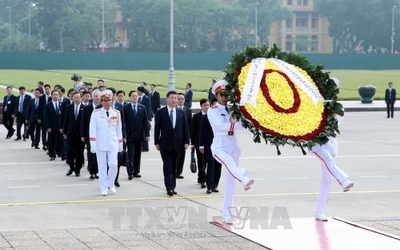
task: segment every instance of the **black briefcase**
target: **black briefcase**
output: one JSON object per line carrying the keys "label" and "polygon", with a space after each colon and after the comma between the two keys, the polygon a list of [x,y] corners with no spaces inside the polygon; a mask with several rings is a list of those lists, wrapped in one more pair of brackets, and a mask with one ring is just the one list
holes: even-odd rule
{"label": "black briefcase", "polygon": [[196,173],[197,172],[197,168],[195,154],[195,148],[192,148],[191,151],[191,158],[190,169],[192,173]]}
{"label": "black briefcase", "polygon": [[118,166],[127,166],[127,156],[125,151],[121,151],[123,152],[118,152]]}

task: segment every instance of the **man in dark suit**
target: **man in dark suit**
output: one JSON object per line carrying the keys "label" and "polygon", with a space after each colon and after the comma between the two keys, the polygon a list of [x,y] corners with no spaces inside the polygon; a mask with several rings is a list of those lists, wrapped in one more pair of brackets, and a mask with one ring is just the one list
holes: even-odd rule
{"label": "man in dark suit", "polygon": [[199,137],[201,132],[200,128],[202,117],[202,116],[206,114],[207,110],[210,106],[209,101],[206,99],[201,99],[200,101],[201,111],[193,115],[190,128],[191,142],[192,147],[194,147],[196,151],[197,160],[198,172],[198,177],[197,181],[200,185],[201,183],[201,188],[205,188],[206,186],[206,179],[207,181],[206,172],[206,165],[205,158],[204,154],[200,152],[199,147]]}
{"label": "man in dark suit", "polygon": [[208,119],[207,114],[202,116],[200,127],[199,144],[199,151],[204,154],[206,162],[207,184],[207,189],[206,193],[209,194],[213,192],[219,192],[217,188],[218,188],[219,181],[221,176],[221,163],[220,163],[214,159],[211,149],[211,145],[213,141],[214,136],[212,128]]}
{"label": "man in dark suit", "polygon": [[[41,98],[45,105],[50,102],[51,102],[52,99],[51,94],[51,87],[49,84],[45,84],[44,87],[44,94],[42,94]],[[47,142],[48,134],[46,129],[45,126],[42,125],[42,141],[43,147],[42,149],[46,151],[47,149]]]}
{"label": "man in dark suit", "polygon": [[50,161],[54,161],[56,157],[56,154],[60,154],[60,146],[63,142],[61,133],[60,132],[60,111],[59,94],[58,90],[52,90],[51,95],[52,101],[48,102],[44,107],[44,127],[48,135],[48,148],[50,159]]}
{"label": "man in dark suit", "polygon": [[209,88],[208,93],[208,100],[212,103],[216,101],[216,97],[215,96],[212,92],[212,89],[214,85],[216,82],[216,80],[214,79],[212,79],[212,86]]}
{"label": "man in dark suit", "polygon": [[4,98],[3,103],[3,125],[5,126],[8,131],[7,136],[6,134],[6,139],[10,139],[13,135],[15,131],[13,127],[15,115],[15,110],[17,107],[17,100],[16,96],[13,95],[13,88],[9,85],[6,89],[7,94]]}
{"label": "man in dark suit", "polygon": [[[151,105],[151,101],[149,97],[145,94],[146,89],[142,86],[139,86],[137,89],[138,97],[139,95],[138,103],[144,105],[146,109],[149,125],[149,131],[150,129],[150,123],[153,117],[153,115]],[[142,144],[142,151],[146,152],[150,150],[149,149],[148,141],[144,141]]]}
{"label": "man in dark suit", "polygon": [[43,100],[40,99],[41,94],[41,90],[40,88],[36,88],[34,92],[34,98],[32,98],[28,106],[28,109],[26,117],[26,123],[27,123],[29,127],[28,129],[29,135],[32,141],[31,147],[35,147],[35,149],[39,149],[40,135],[42,128],[43,116],[44,104]]}
{"label": "man in dark suit", "polygon": [[93,110],[94,110],[101,107],[100,100],[100,91],[97,89],[92,92],[92,102],[84,108],[82,115],[82,118],[80,126],[80,135],[81,139],[86,145],[87,152],[88,166],[87,167],[90,174],[90,180],[98,179],[98,166],[96,156],[96,154],[91,152],[89,136],[90,120]]}
{"label": "man in dark suit", "polygon": [[191,90],[192,85],[191,83],[187,83],[186,85],[185,100],[184,105],[189,108],[193,107],[192,106],[192,102],[193,94],[192,88]]}
{"label": "man in dark suit", "polygon": [[[184,105],[185,101],[185,94],[181,93],[179,93],[177,97],[178,99],[177,104],[177,108],[181,110],[185,113],[185,117],[186,117],[189,128],[189,133],[191,129],[192,112],[191,109],[187,107]],[[183,151],[178,161],[177,172],[177,178],[179,179],[183,179],[184,177],[182,176],[185,159],[186,151]]]}
{"label": "man in dark suit", "polygon": [[68,162],[70,169],[66,175],[70,176],[74,171],[76,176],[80,176],[80,171],[84,163],[84,144],[81,140],[80,135],[80,127],[83,110],[83,105],[81,105],[81,93],[75,91],[72,95],[73,104],[67,105],[65,112],[65,118],[63,128],[64,136],[67,140],[69,145]]}
{"label": "man in dark suit", "polygon": [[132,103],[124,105],[124,113],[126,125],[125,128],[125,137],[127,141],[128,153],[128,164],[127,168],[128,178],[130,181],[134,177],[139,178],[141,177],[140,172],[140,168],[142,147],[142,143],[149,140],[149,124],[147,116],[147,112],[145,106],[138,103],[138,93],[135,91],[130,91],[129,96]]}
{"label": "man in dark suit", "polygon": [[392,118],[393,118],[394,110],[394,106],[396,99],[396,89],[393,88],[393,84],[394,83],[390,82],[388,83],[388,87],[385,92],[385,100],[387,108],[387,118],[391,117]]}
{"label": "man in dark suit", "polygon": [[[61,113],[60,120],[60,125],[62,129],[62,134],[64,134],[63,128],[64,124],[66,107],[69,105],[71,105],[73,103],[72,99],[72,95],[75,91],[75,89],[74,88],[70,88],[67,94],[68,98],[64,97],[63,96],[63,101],[60,101],[60,109]],[[67,140],[63,137],[63,143],[60,148],[62,160],[67,159],[69,150],[69,145]]]}
{"label": "man in dark suit", "polygon": [[189,140],[189,130],[187,120],[185,117],[185,113],[181,110],[176,108],[177,100],[177,91],[169,91],[167,94],[167,106],[158,110],[155,116],[154,140],[156,149],[160,151],[163,162],[163,167],[164,181],[168,196],[171,196],[178,193],[175,192],[176,184],[177,163],[180,154],[188,148]]}
{"label": "man in dark suit", "polygon": [[[24,142],[26,139],[26,131],[27,129],[25,121],[26,121],[26,115],[28,108],[29,103],[31,99],[30,95],[26,94],[26,90],[23,86],[19,88],[19,92],[20,94],[17,98],[17,107],[15,110],[16,119],[17,123],[17,136],[16,141],[20,140],[23,138]],[[21,132],[22,124],[24,127],[23,135],[21,138]]]}
{"label": "man in dark suit", "polygon": [[153,114],[156,114],[157,110],[161,107],[160,102],[160,95],[158,91],[156,91],[156,86],[155,84],[151,84],[151,90],[150,97],[152,110]]}

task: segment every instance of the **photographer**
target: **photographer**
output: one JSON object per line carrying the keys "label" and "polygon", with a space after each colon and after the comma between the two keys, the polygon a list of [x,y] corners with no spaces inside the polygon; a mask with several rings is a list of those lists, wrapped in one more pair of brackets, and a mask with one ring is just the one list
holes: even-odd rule
{"label": "photographer", "polygon": [[74,74],[71,78],[71,79],[74,83],[74,88],[79,91],[83,86],[84,88],[84,84],[82,80],[82,76],[80,76],[76,74]]}

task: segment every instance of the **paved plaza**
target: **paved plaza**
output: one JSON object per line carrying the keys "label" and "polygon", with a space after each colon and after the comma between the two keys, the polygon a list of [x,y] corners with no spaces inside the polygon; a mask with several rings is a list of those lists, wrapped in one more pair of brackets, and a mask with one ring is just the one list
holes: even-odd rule
{"label": "paved plaza", "polygon": [[[29,142],[6,140],[5,128],[0,127],[0,249],[113,249],[238,249],[266,249],[261,246],[237,235],[210,224],[209,221],[220,221],[224,190],[222,177],[218,193],[208,194],[197,183],[197,176],[189,171],[190,153],[187,153],[183,180],[177,180],[177,196],[167,197],[163,181],[161,156],[154,148],[152,137],[150,151],[142,154],[141,179],[128,180],[125,167],[121,168],[120,181],[121,185],[116,195],[101,197],[97,181],[90,181],[88,172],[82,170],[81,177],[66,177],[68,165],[58,159],[52,162],[42,149],[32,149]],[[337,183],[333,183],[326,213],[327,217],[338,217],[400,237],[400,116],[387,120],[385,112],[347,112],[338,138],[339,146],[338,166],[349,175],[356,184],[349,193],[343,193]],[[235,203],[236,207],[268,208],[270,220],[274,211],[281,208],[288,212],[289,218],[313,218],[316,199],[321,177],[320,162],[310,154],[303,156],[300,149],[287,146],[280,148],[282,155],[278,156],[274,146],[253,143],[251,132],[241,131],[238,136],[242,146],[241,166],[247,168],[255,180],[254,186],[246,193],[238,183],[236,191]],[[175,211],[175,216],[170,216],[169,211]],[[190,215],[182,219],[186,211]]]}

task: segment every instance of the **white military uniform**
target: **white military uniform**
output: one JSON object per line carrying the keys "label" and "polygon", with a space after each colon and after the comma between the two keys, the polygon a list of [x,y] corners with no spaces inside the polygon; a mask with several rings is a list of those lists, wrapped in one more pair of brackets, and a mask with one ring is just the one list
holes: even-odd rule
{"label": "white military uniform", "polygon": [[[326,205],[331,186],[333,176],[342,187],[345,192],[349,190],[354,184],[349,180],[349,176],[336,166],[336,158],[338,151],[337,139],[334,137],[329,137],[329,141],[325,144],[321,145],[318,144],[311,148],[311,152],[321,161],[322,171],[322,178],[320,187],[320,191],[317,199],[316,212],[316,218],[320,219],[324,217]],[[336,115],[335,117],[340,125],[342,120],[342,116]]]}
{"label": "white military uniform", "polygon": [[211,148],[214,158],[219,162],[226,167],[227,172],[225,174],[225,192],[223,210],[223,218],[224,222],[229,222],[231,219],[229,208],[233,206],[233,198],[235,186],[235,179],[242,183],[247,191],[249,181],[253,182],[254,181],[247,176],[247,170],[239,168],[239,158],[241,154],[241,150],[236,136],[234,131],[243,129],[241,122],[234,121],[230,122],[231,113],[226,110],[225,106],[218,104],[214,107],[210,108],[207,112],[208,118],[214,134],[213,142]]}
{"label": "white military uniform", "polygon": [[115,190],[114,183],[117,172],[117,158],[118,152],[122,151],[123,147],[123,142],[121,118],[120,111],[110,108],[108,117],[106,109],[102,108],[93,111],[90,121],[90,128],[89,132],[91,151],[92,153],[96,153],[98,163],[99,175],[99,180],[100,190],[103,195],[107,194],[108,189]]}

